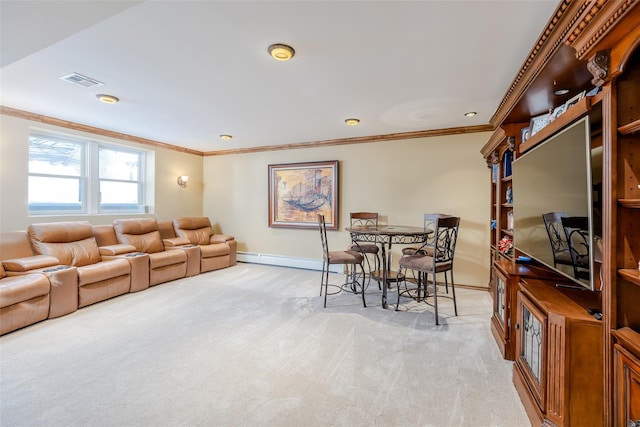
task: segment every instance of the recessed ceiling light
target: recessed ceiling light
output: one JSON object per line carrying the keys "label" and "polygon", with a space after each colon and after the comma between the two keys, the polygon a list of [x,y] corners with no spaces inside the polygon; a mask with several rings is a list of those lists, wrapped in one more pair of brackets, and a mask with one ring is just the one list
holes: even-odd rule
{"label": "recessed ceiling light", "polygon": [[472,117],[478,114],[476,113],[478,112],[472,111],[470,112],[468,112],[464,114],[467,117]]}
{"label": "recessed ceiling light", "polygon": [[227,134],[223,134],[219,135],[219,137],[221,140],[230,140],[234,137],[232,135]]}
{"label": "recessed ceiling light", "polygon": [[559,89],[555,91],[554,90],[554,95],[559,96],[564,95],[570,92],[569,91],[568,89]]}
{"label": "recessed ceiling light", "polygon": [[360,120],[356,118],[349,118],[345,120],[345,123],[350,126],[354,126],[359,124],[360,122]]}
{"label": "recessed ceiling light", "polygon": [[103,94],[99,94],[95,96],[101,101],[101,102],[109,104],[114,104],[118,102],[119,102],[119,98],[116,97],[111,95]]}
{"label": "recessed ceiling light", "polygon": [[287,45],[283,44],[274,44],[270,46],[269,45],[268,50],[269,54],[275,59],[279,61],[287,61],[291,59],[295,54],[295,50],[291,47]]}

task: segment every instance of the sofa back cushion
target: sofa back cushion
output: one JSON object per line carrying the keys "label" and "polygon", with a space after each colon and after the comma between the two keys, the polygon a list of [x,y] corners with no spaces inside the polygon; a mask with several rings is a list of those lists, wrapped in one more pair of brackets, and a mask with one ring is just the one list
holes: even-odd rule
{"label": "sofa back cushion", "polygon": [[157,222],[160,234],[162,239],[174,239],[177,237],[174,230],[172,221],[159,221]]}
{"label": "sofa back cushion", "polygon": [[214,233],[209,218],[205,217],[180,217],[174,219],[173,223],[176,234],[179,237],[186,237],[192,244],[203,245],[211,244],[210,238]]}
{"label": "sofa back cushion", "polygon": [[2,260],[18,258],[30,257],[34,255],[29,236],[26,230],[18,231],[7,232],[0,234],[0,257]]}
{"label": "sofa back cushion", "polygon": [[53,256],[59,260],[60,264],[80,267],[101,262],[101,258],[97,244],[90,223],[85,221],[80,221],[76,222],[62,222],[33,224],[28,227],[28,231],[32,245],[37,254]]}
{"label": "sofa back cushion", "polygon": [[93,230],[96,241],[99,247],[106,246],[117,245],[118,241],[115,233],[113,225],[93,225]]}
{"label": "sofa back cushion", "polygon": [[119,243],[133,245],[137,251],[147,253],[154,253],[164,251],[164,247],[156,220],[152,218],[141,218],[139,219],[122,219],[114,221],[114,229]]}

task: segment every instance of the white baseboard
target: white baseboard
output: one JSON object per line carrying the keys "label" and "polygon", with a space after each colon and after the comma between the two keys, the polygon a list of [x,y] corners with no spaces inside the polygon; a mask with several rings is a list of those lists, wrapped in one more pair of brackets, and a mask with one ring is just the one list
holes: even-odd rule
{"label": "white baseboard", "polygon": [[[241,262],[279,266],[315,270],[322,271],[322,259],[316,259],[300,258],[275,255],[258,253],[242,252],[237,252],[237,260]],[[330,265],[330,271],[334,273],[343,273],[343,265]]]}

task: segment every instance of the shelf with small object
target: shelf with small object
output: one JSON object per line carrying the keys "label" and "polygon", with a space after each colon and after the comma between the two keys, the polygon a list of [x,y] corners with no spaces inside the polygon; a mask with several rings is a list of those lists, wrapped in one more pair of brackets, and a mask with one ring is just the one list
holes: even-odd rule
{"label": "shelf with small object", "polygon": [[561,115],[554,120],[543,127],[521,144],[519,148],[520,152],[526,152],[563,128],[579,118],[587,114],[591,107],[592,97],[584,97],[573,104]]}

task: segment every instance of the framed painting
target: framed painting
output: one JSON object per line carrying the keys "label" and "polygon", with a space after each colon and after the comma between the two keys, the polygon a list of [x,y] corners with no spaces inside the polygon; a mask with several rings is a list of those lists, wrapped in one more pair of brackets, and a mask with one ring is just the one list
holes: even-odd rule
{"label": "framed painting", "polygon": [[278,164],[268,165],[269,227],[292,228],[318,228],[317,213],[325,215],[326,229],[338,230],[338,160],[335,161],[325,161],[301,163]]}

